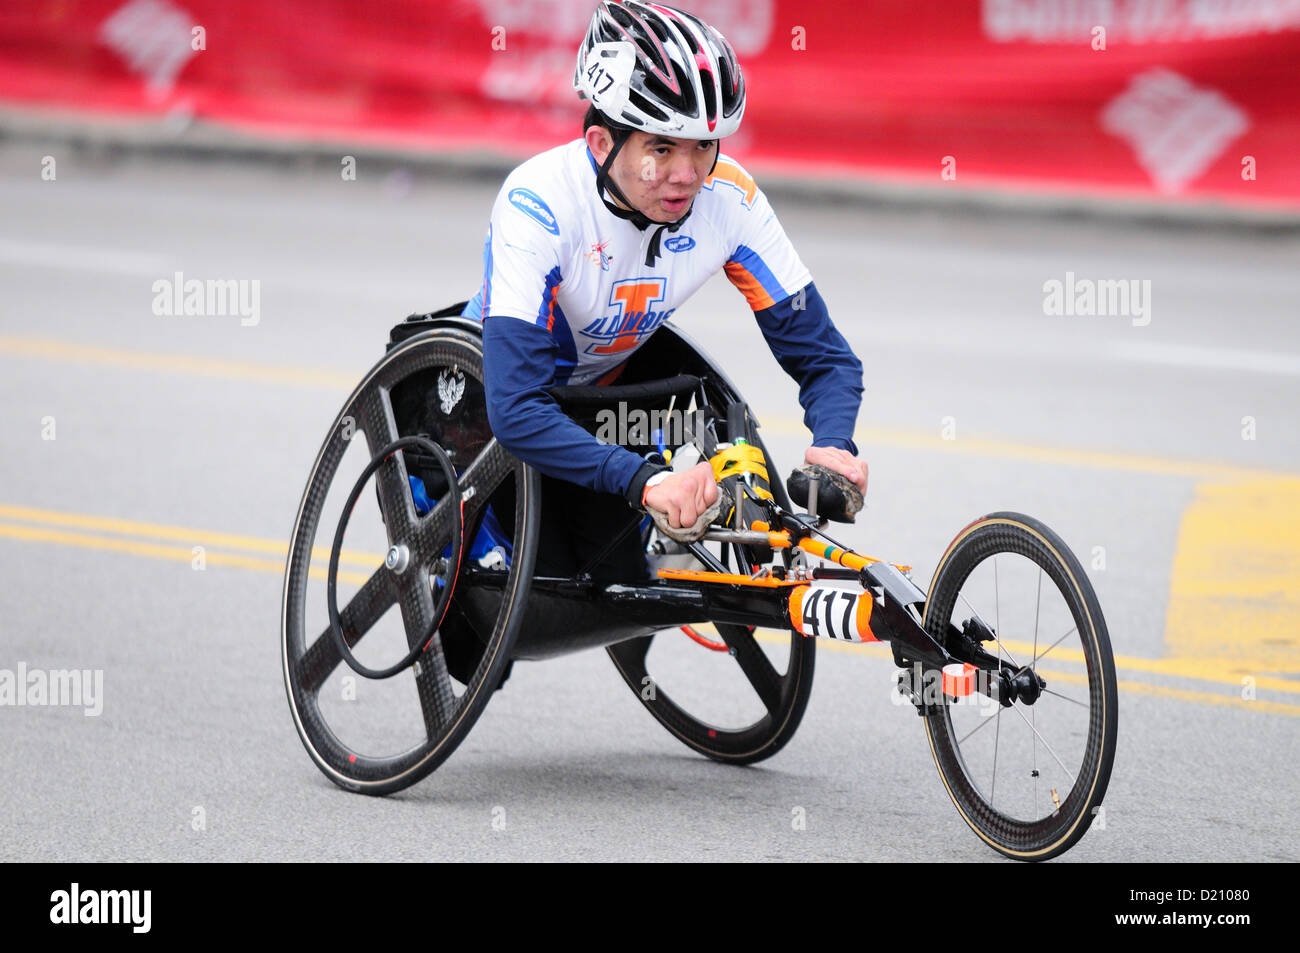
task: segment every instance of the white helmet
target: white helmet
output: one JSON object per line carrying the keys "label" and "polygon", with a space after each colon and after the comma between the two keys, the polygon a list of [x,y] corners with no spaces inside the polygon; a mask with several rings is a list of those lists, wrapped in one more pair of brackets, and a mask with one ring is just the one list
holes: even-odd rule
{"label": "white helmet", "polygon": [[722,138],[738,130],[745,106],[745,85],[731,45],[719,32],[689,13],[655,3],[604,1],[595,13],[577,57],[573,87],[612,123],[649,133],[677,138],[706,140]]}

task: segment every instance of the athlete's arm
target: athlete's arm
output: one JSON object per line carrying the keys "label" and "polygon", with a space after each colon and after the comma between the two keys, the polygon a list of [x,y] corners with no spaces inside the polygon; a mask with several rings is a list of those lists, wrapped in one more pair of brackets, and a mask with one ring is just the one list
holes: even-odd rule
{"label": "athlete's arm", "polygon": [[731,190],[720,194],[733,199],[726,213],[735,237],[735,247],[724,268],[730,280],[745,295],[771,351],[784,370],[800,385],[799,400],[805,412],[803,421],[814,436],[804,462],[824,464],[848,476],[865,490],[867,466],[857,458],[853,434],[861,400],[863,366],[829,318],[825,303],[763,193],[743,169],[731,159],[720,160],[714,187]]}
{"label": "athlete's arm", "polygon": [[799,385],[799,401],[805,412],[803,421],[813,435],[813,446],[838,448],[856,456],[857,448],[852,438],[863,391],[863,365],[831,321],[824,302],[814,283],[810,283],[796,294],[767,308],[755,312],[755,317],[772,352],[780,365]]}
{"label": "athlete's arm", "polygon": [[[629,501],[640,506],[643,483],[657,468],[622,446],[602,444],[565,414],[547,391],[555,382],[557,347],[548,330],[512,316],[488,316],[483,321],[485,394],[490,425],[496,438],[507,450],[545,474],[606,493],[629,496]],[[639,475],[639,486],[632,485]]]}

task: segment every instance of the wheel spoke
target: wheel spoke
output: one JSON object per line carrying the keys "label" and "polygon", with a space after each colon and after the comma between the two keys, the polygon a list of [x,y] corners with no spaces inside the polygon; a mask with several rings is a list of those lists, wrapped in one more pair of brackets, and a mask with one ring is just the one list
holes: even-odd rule
{"label": "wheel spoke", "polygon": [[[445,496],[431,511],[419,518],[411,533],[413,557],[418,561],[438,558],[451,544],[451,530],[456,516],[451,496]],[[464,513],[464,524],[469,524],[469,512]]]}
{"label": "wheel spoke", "polygon": [[647,655],[653,640],[654,636],[648,636],[631,639],[608,646],[609,653],[614,656],[619,666],[636,671],[645,669]]}
{"label": "wheel spoke", "polygon": [[[381,510],[383,515],[390,545],[405,540],[416,518],[404,457],[400,451],[376,471],[375,476]],[[371,457],[399,437],[389,393],[386,388],[375,387],[361,404],[361,426],[366,436]]]}
{"label": "wheel spoke", "polygon": [[492,495],[513,471],[515,463],[514,458],[493,438],[484,447],[469,465],[461,473],[458,480],[463,495],[470,495],[465,501],[465,517],[467,521],[481,509]]}
{"label": "wheel spoke", "polygon": [[[980,720],[979,724],[964,736],[957,740],[957,745],[962,744],[982,728],[988,724],[996,720],[996,718],[988,718],[986,717]],[[998,716],[1001,713],[999,709]]]}
{"label": "wheel spoke", "polygon": [[1043,571],[1040,566],[1040,572],[1038,578],[1035,612],[1033,651],[1033,656],[1036,662],[1038,656],[1037,647],[1039,620],[1039,616],[1041,601],[1041,586],[1043,575]]}
{"label": "wheel spoke", "polygon": [[[493,438],[461,474],[458,481],[462,494],[463,509],[462,520],[467,531],[471,526],[478,513],[513,470],[514,460]],[[451,528],[455,519],[451,496],[443,497],[431,511],[418,518],[412,532],[415,544],[413,548],[422,557],[437,558],[451,542]]]}
{"label": "wheel spoke", "polygon": [[[397,600],[398,594],[391,572],[381,565],[340,612],[340,627],[345,642],[349,648],[355,646]],[[326,629],[304,653],[298,661],[299,678],[306,692],[315,694],[342,660],[330,631]]]}
{"label": "wheel spoke", "polygon": [[996,773],[997,759],[1000,737],[1000,718],[1002,710],[1000,705],[995,717],[997,724],[995,728],[995,742],[993,762],[993,775],[990,790],[989,807],[993,808],[993,801],[996,782]]}
{"label": "wheel spoke", "polygon": [[1029,664],[1018,669],[1013,677],[1017,676],[1034,667],[1045,655],[1071,635],[1077,631],[1077,626],[1073,626],[1069,630],[1044,650],[1041,654],[1037,654]]}
{"label": "wheel spoke", "polygon": [[997,565],[997,556],[995,553],[994,560],[995,592],[995,623],[997,627],[996,632],[999,636],[999,645],[1000,643],[1000,635],[1001,631],[1000,620],[1000,599],[998,578]]}
{"label": "wheel spoke", "polygon": [[[430,647],[417,659],[415,675],[424,722],[431,741],[440,736],[454,714],[457,704],[440,642],[435,636]],[[434,600],[426,577],[418,577],[402,591],[400,605],[409,648],[414,648],[417,641],[424,638],[433,620]]]}
{"label": "wheel spoke", "polygon": [[[1011,661],[1012,665],[1018,665],[1010,652],[1003,647],[1000,637],[1000,630],[995,630],[994,635],[999,651],[999,659],[1003,653]],[[983,618],[980,614],[973,606],[963,593],[959,591],[958,598],[962,600],[975,618],[982,620]]]}
{"label": "wheel spoke", "polygon": [[[1025,722],[1032,732],[1036,742],[1041,742],[1063,772],[1069,777],[1072,788],[1076,781],[1074,774],[1065,765],[1045,739],[1041,735],[1033,724],[1023,714],[1018,708],[1012,706],[1011,710],[1015,711]],[[1037,811],[1037,782],[1035,788],[1035,808]],[[1036,771],[1036,746],[1035,749],[1035,761],[1034,766]]]}
{"label": "wheel spoke", "polygon": [[1089,710],[1090,706],[1086,703],[1080,702],[1075,699],[1054,690],[1044,688],[1042,693],[1053,695],[1055,696]]}
{"label": "wheel spoke", "polygon": [[718,625],[717,629],[732,652],[741,669],[769,712],[775,714],[780,711],[781,697],[781,678],[751,632],[742,627],[738,628],[728,625]]}
{"label": "wheel spoke", "polygon": [[[1036,707],[1031,707],[1030,727],[1033,734],[1031,742],[1034,784],[1035,808],[1035,814],[1038,810],[1038,795],[1040,776],[1037,766],[1037,754],[1036,747],[1039,736],[1036,727]],[[1037,581],[1037,586],[1032,657],[1036,661],[1038,655],[1037,651],[1039,612],[1041,603],[1041,586],[1043,575],[1042,566]],[[1035,679],[1037,675],[1035,671]]]}

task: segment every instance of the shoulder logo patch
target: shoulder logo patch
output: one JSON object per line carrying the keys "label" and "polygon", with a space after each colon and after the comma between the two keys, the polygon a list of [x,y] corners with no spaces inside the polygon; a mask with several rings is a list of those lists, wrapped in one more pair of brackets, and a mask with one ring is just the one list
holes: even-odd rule
{"label": "shoulder logo patch", "polygon": [[544,200],[527,188],[515,188],[508,194],[509,201],[522,212],[539,223],[549,232],[554,235],[559,235],[559,231],[556,218]]}
{"label": "shoulder logo patch", "polygon": [[752,209],[758,194],[758,188],[754,180],[742,168],[727,160],[720,160],[711,175],[705,180],[702,189],[712,191],[718,183],[741,193],[741,205],[747,209]]}
{"label": "shoulder logo patch", "polygon": [[677,253],[688,251],[696,245],[695,241],[692,237],[686,236],[675,236],[664,241],[664,245],[669,251]]}

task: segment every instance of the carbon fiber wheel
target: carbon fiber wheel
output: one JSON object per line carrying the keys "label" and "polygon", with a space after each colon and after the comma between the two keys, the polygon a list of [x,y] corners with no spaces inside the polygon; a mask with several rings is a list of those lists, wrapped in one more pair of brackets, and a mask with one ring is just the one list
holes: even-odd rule
{"label": "carbon fiber wheel", "polygon": [[679,629],[662,630],[654,635],[613,645],[607,649],[621,676],[656,720],[687,746],[715,760],[736,764],[750,764],[774,755],[792,738],[804,714],[812,688],[817,640],[792,633],[759,633],[744,625],[715,623],[716,636],[707,630],[688,634]]}
{"label": "carbon fiber wheel", "polygon": [[1056,534],[1034,518],[1002,511],[984,517],[961,530],[939,562],[927,598],[924,621],[927,631],[953,651],[961,640],[982,646],[1016,682],[1005,697],[1016,699],[1008,706],[983,692],[962,698],[927,698],[925,728],[940,775],[961,816],[987,844],[1004,855],[1020,860],[1043,860],[1059,855],[1079,841],[1101,809],[1115,753],[1118,703],[1114,664],[1106,625],[1094,591],[1077,559]]}
{"label": "carbon fiber wheel", "polygon": [[710,691],[701,678],[689,691],[697,703],[708,708],[710,716],[693,715],[675,701],[664,686],[674,685],[674,676],[660,672],[649,658],[653,643],[677,642],[669,650],[675,655],[693,654],[702,663],[710,650],[692,642],[679,630],[666,630],[655,635],[609,646],[608,651],[624,680],[635,691],[645,707],[671,733],[689,747],[713,759],[734,764],[748,764],[766,759],[781,749],[796,732],[809,699],[814,671],[815,640],[793,635],[785,673],[781,672],[748,627],[718,623],[715,627],[726,650],[726,664],[737,669],[749,685],[749,691],[739,688],[721,689],[715,684]]}
{"label": "carbon fiber wheel", "polygon": [[[483,398],[481,340],[470,331],[451,327],[418,334],[393,348],[368,373],[342,407],[314,463],[295,522],[287,560],[282,612],[282,661],[287,695],[297,731],[311,758],[328,778],[348,790],[380,796],[407,787],[431,773],[462,741],[505,674],[532,576],[539,516],[537,475],[498,445],[488,429]],[[440,588],[451,584],[453,610],[462,566],[448,565],[456,519],[445,475],[427,469],[411,449],[393,451],[373,473],[377,494],[361,494],[348,525],[348,540],[338,581],[354,588],[339,598],[342,637],[359,659],[369,650],[366,664],[392,665],[427,639],[411,668],[384,683],[355,677],[342,661],[323,612],[322,581],[337,520],[328,504],[349,489],[357,470],[372,464],[370,455],[417,430],[449,455],[457,471],[466,544],[482,521],[488,499],[514,482],[514,548],[495,621],[470,636],[472,651],[449,672],[445,626],[429,638]],[[414,477],[423,474],[433,505],[417,506]]]}

